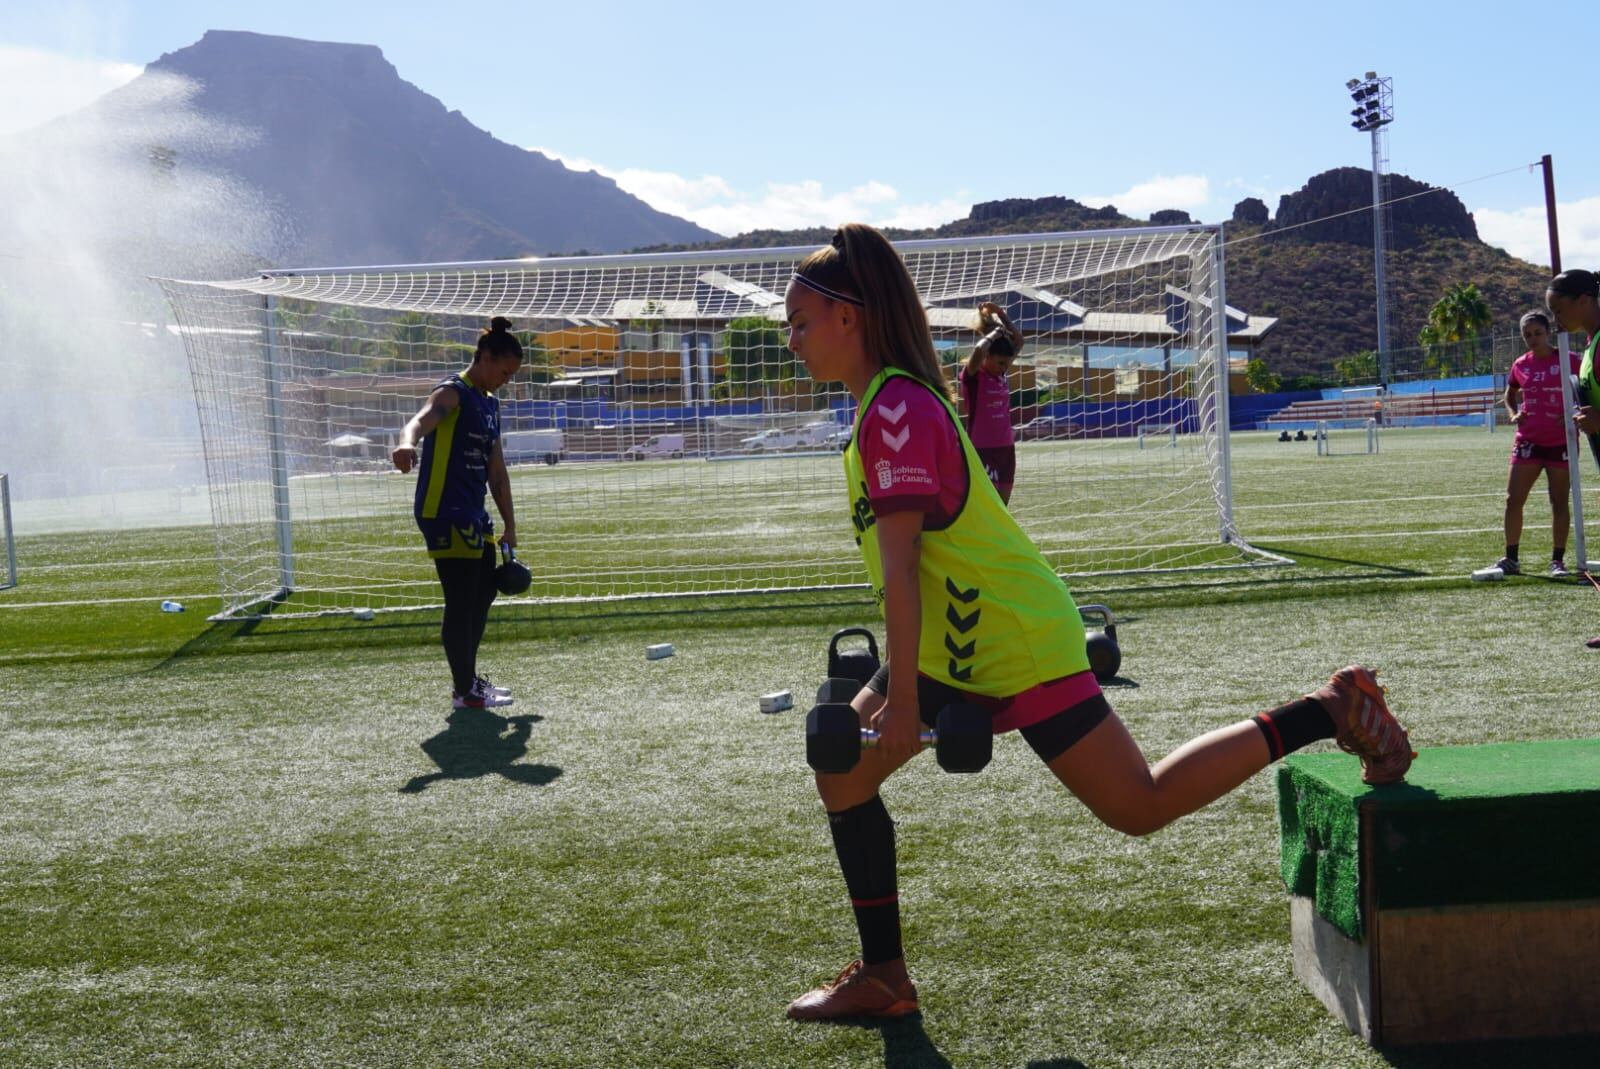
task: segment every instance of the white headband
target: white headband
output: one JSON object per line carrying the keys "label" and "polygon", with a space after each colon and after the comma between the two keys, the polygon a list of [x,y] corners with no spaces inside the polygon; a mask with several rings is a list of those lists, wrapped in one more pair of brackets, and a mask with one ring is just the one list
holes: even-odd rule
{"label": "white headband", "polygon": [[860,298],[833,290],[797,272],[793,272],[791,276],[792,280],[824,296],[834,300],[841,301],[860,307],[864,307],[864,303]]}

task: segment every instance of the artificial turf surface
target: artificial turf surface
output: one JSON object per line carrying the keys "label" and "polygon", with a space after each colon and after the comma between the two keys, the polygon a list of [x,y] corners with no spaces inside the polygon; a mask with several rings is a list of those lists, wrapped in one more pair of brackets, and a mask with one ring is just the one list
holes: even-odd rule
{"label": "artificial turf surface", "polygon": [[[592,606],[509,605],[492,620],[481,666],[518,693],[515,707],[452,721],[433,613],[210,624],[215,582],[205,529],[27,535],[19,544],[24,583],[0,599],[0,1065],[26,1066],[1296,1066],[1595,1065],[1600,1042],[1582,1039],[1379,1053],[1350,1036],[1292,976],[1272,773],[1146,840],[1102,828],[1014,735],[998,740],[995,762],[979,776],[944,776],[926,756],[889,782],[884,797],[897,822],[908,961],[922,991],[921,1016],[870,1026],[793,1025],[782,1006],[856,955],[847,900],[803,757],[803,719],[833,628],[872,621],[860,592]],[[1107,694],[1152,760],[1196,734],[1300,694],[1352,659],[1377,665],[1419,746],[1600,736],[1588,685],[1598,664],[1581,639],[1600,630],[1600,600],[1586,584],[1528,579],[1484,586],[1464,577],[1496,556],[1506,435],[1387,436],[1382,456],[1315,461],[1242,445],[1236,483],[1244,533],[1302,561],[1297,567],[1229,576],[1108,577],[1079,584],[1080,597],[1118,610],[1124,676]],[[797,695],[794,712],[760,715],[756,696],[786,687]],[[1528,508],[1527,560],[1547,538],[1539,497]],[[646,662],[645,645],[666,640],[677,656]],[[188,613],[160,614],[157,601],[187,596]]]}

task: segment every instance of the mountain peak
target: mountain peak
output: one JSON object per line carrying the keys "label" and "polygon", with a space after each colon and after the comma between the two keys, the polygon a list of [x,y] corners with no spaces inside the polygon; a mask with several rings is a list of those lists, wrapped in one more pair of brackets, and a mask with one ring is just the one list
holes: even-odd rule
{"label": "mountain peak", "polygon": [[365,44],[325,42],[245,31],[225,30],[207,30],[199,41],[163,55],[147,67],[193,76],[201,70],[217,68],[219,64],[242,61],[255,64],[265,60],[277,65],[292,63],[308,65],[342,63],[354,63],[380,69],[398,78],[398,72],[386,59],[378,46]]}
{"label": "mountain peak", "polygon": [[280,248],[259,251],[276,261],[303,264],[426,262],[507,258],[585,249],[609,253],[652,243],[705,241],[718,236],[689,221],[660,212],[597,174],[573,172],[545,156],[499,140],[409,81],[372,45],[324,42],[241,31],[209,30],[198,41],[151,62],[143,78],[181,77],[196,87],[188,104],[204,119],[249,135],[187,154],[176,166],[196,166],[237,176],[264,193],[293,230]]}

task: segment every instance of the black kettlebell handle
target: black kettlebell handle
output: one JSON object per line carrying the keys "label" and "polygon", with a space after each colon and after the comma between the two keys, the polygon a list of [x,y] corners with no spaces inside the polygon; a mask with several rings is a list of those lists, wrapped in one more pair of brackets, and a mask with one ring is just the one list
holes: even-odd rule
{"label": "black kettlebell handle", "polygon": [[874,635],[867,627],[853,627],[840,630],[833,635],[829,647],[830,662],[838,658],[838,646],[841,639],[856,636],[860,636],[866,638],[868,651],[874,660],[880,659]]}
{"label": "black kettlebell handle", "polygon": [[1086,604],[1079,607],[1080,615],[1092,613],[1100,615],[1103,619],[1104,623],[1103,629],[1105,634],[1114,641],[1116,637],[1116,622],[1111,610],[1106,606],[1098,604]]}

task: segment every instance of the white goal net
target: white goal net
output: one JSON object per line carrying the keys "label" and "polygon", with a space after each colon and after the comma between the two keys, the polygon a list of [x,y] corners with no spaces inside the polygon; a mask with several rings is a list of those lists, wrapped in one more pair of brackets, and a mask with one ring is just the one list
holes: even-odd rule
{"label": "white goal net", "polygon": [[[438,583],[411,518],[415,476],[395,473],[386,459],[400,428],[440,380],[468,364],[478,329],[494,314],[511,317],[529,358],[501,396],[505,453],[512,472],[521,554],[536,576],[526,599],[557,601],[835,587],[865,583],[847,511],[839,453],[855,416],[846,392],[811,382],[786,347],[783,293],[794,264],[811,249],[786,248],[268,272],[257,278],[215,282],[163,281],[187,347],[204,439],[225,613],[246,614],[269,597],[284,599],[274,614],[425,607],[439,601]],[[1233,524],[1227,436],[1227,316],[1218,228],[1200,226],[905,242],[898,246],[926,303],[931,331],[953,379],[978,338],[975,308],[984,299],[1001,303],[1028,339],[1011,380],[1018,440],[1013,512],[1063,575],[1238,566],[1279,560],[1245,544]]]}

